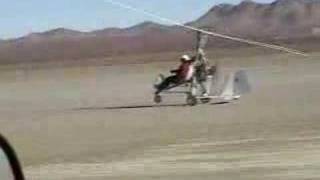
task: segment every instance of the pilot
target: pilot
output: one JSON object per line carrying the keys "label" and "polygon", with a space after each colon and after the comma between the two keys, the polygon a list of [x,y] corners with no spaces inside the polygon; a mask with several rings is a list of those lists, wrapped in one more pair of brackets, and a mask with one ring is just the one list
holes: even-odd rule
{"label": "pilot", "polygon": [[191,80],[194,73],[194,68],[193,61],[194,63],[194,58],[192,58],[188,55],[184,55],[179,59],[181,60],[181,64],[178,69],[173,70],[169,71],[174,74],[166,78],[163,82],[158,85],[154,86],[157,90],[155,94],[159,94],[162,91],[166,89],[171,85],[177,85]]}

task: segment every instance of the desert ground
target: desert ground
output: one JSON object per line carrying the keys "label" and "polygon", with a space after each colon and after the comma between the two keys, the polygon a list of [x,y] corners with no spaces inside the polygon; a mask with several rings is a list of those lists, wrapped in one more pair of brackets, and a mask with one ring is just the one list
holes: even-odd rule
{"label": "desert ground", "polygon": [[28,180],[97,180],[108,179],[137,180],[162,179],[169,180],[213,179],[234,180],[263,179],[267,180],[274,179],[283,180],[320,179],[320,70],[320,53],[312,53],[310,57],[303,57],[285,54],[271,54],[267,53],[254,56],[228,57],[211,58],[219,61],[221,67],[227,70],[246,69],[253,87],[252,93],[244,96],[238,101],[227,104],[211,104],[192,107],[185,106],[185,96],[167,96],[161,105],[154,105],[152,84],[156,75],[167,71],[178,64],[173,60],[169,61],[126,65],[122,64],[110,66],[60,66],[54,67],[0,66],[0,131],[12,142],[22,162]]}

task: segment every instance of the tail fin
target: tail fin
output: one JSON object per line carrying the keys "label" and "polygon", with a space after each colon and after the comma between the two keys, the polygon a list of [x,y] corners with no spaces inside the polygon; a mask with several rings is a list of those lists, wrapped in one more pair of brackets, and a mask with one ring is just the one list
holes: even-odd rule
{"label": "tail fin", "polygon": [[249,93],[251,91],[251,87],[249,83],[247,73],[243,70],[241,70],[235,73],[234,82],[234,93],[237,95],[241,95]]}
{"label": "tail fin", "polygon": [[250,92],[251,90],[251,89],[247,76],[246,72],[242,70],[241,70],[234,73],[230,73],[227,77],[225,82],[224,83],[221,94],[220,96],[227,100],[232,99],[238,98],[242,95]]}
{"label": "tail fin", "polygon": [[222,87],[222,91],[220,96],[226,98],[230,97],[230,98],[234,96],[235,95],[234,90],[234,80],[235,74],[233,73],[231,73],[227,76],[226,77],[224,83]]}

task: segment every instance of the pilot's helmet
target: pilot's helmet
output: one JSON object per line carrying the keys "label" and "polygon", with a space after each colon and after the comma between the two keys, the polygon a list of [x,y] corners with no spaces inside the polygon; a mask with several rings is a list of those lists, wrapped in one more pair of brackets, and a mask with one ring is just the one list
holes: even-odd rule
{"label": "pilot's helmet", "polygon": [[185,62],[191,61],[192,60],[190,56],[188,55],[183,55],[182,57],[181,55],[181,60]]}

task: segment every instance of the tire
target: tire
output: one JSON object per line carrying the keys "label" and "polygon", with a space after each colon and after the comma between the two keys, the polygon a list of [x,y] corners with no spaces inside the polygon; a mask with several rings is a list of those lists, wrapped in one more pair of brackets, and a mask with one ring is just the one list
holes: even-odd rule
{"label": "tire", "polygon": [[158,104],[162,102],[162,97],[159,95],[155,95],[154,98],[154,102]]}
{"label": "tire", "polygon": [[197,105],[197,101],[196,97],[190,94],[187,96],[187,100],[186,101],[189,106],[193,106]]}
{"label": "tire", "polygon": [[203,98],[205,99],[200,99],[201,103],[205,104],[210,103],[211,99],[209,98]]}

